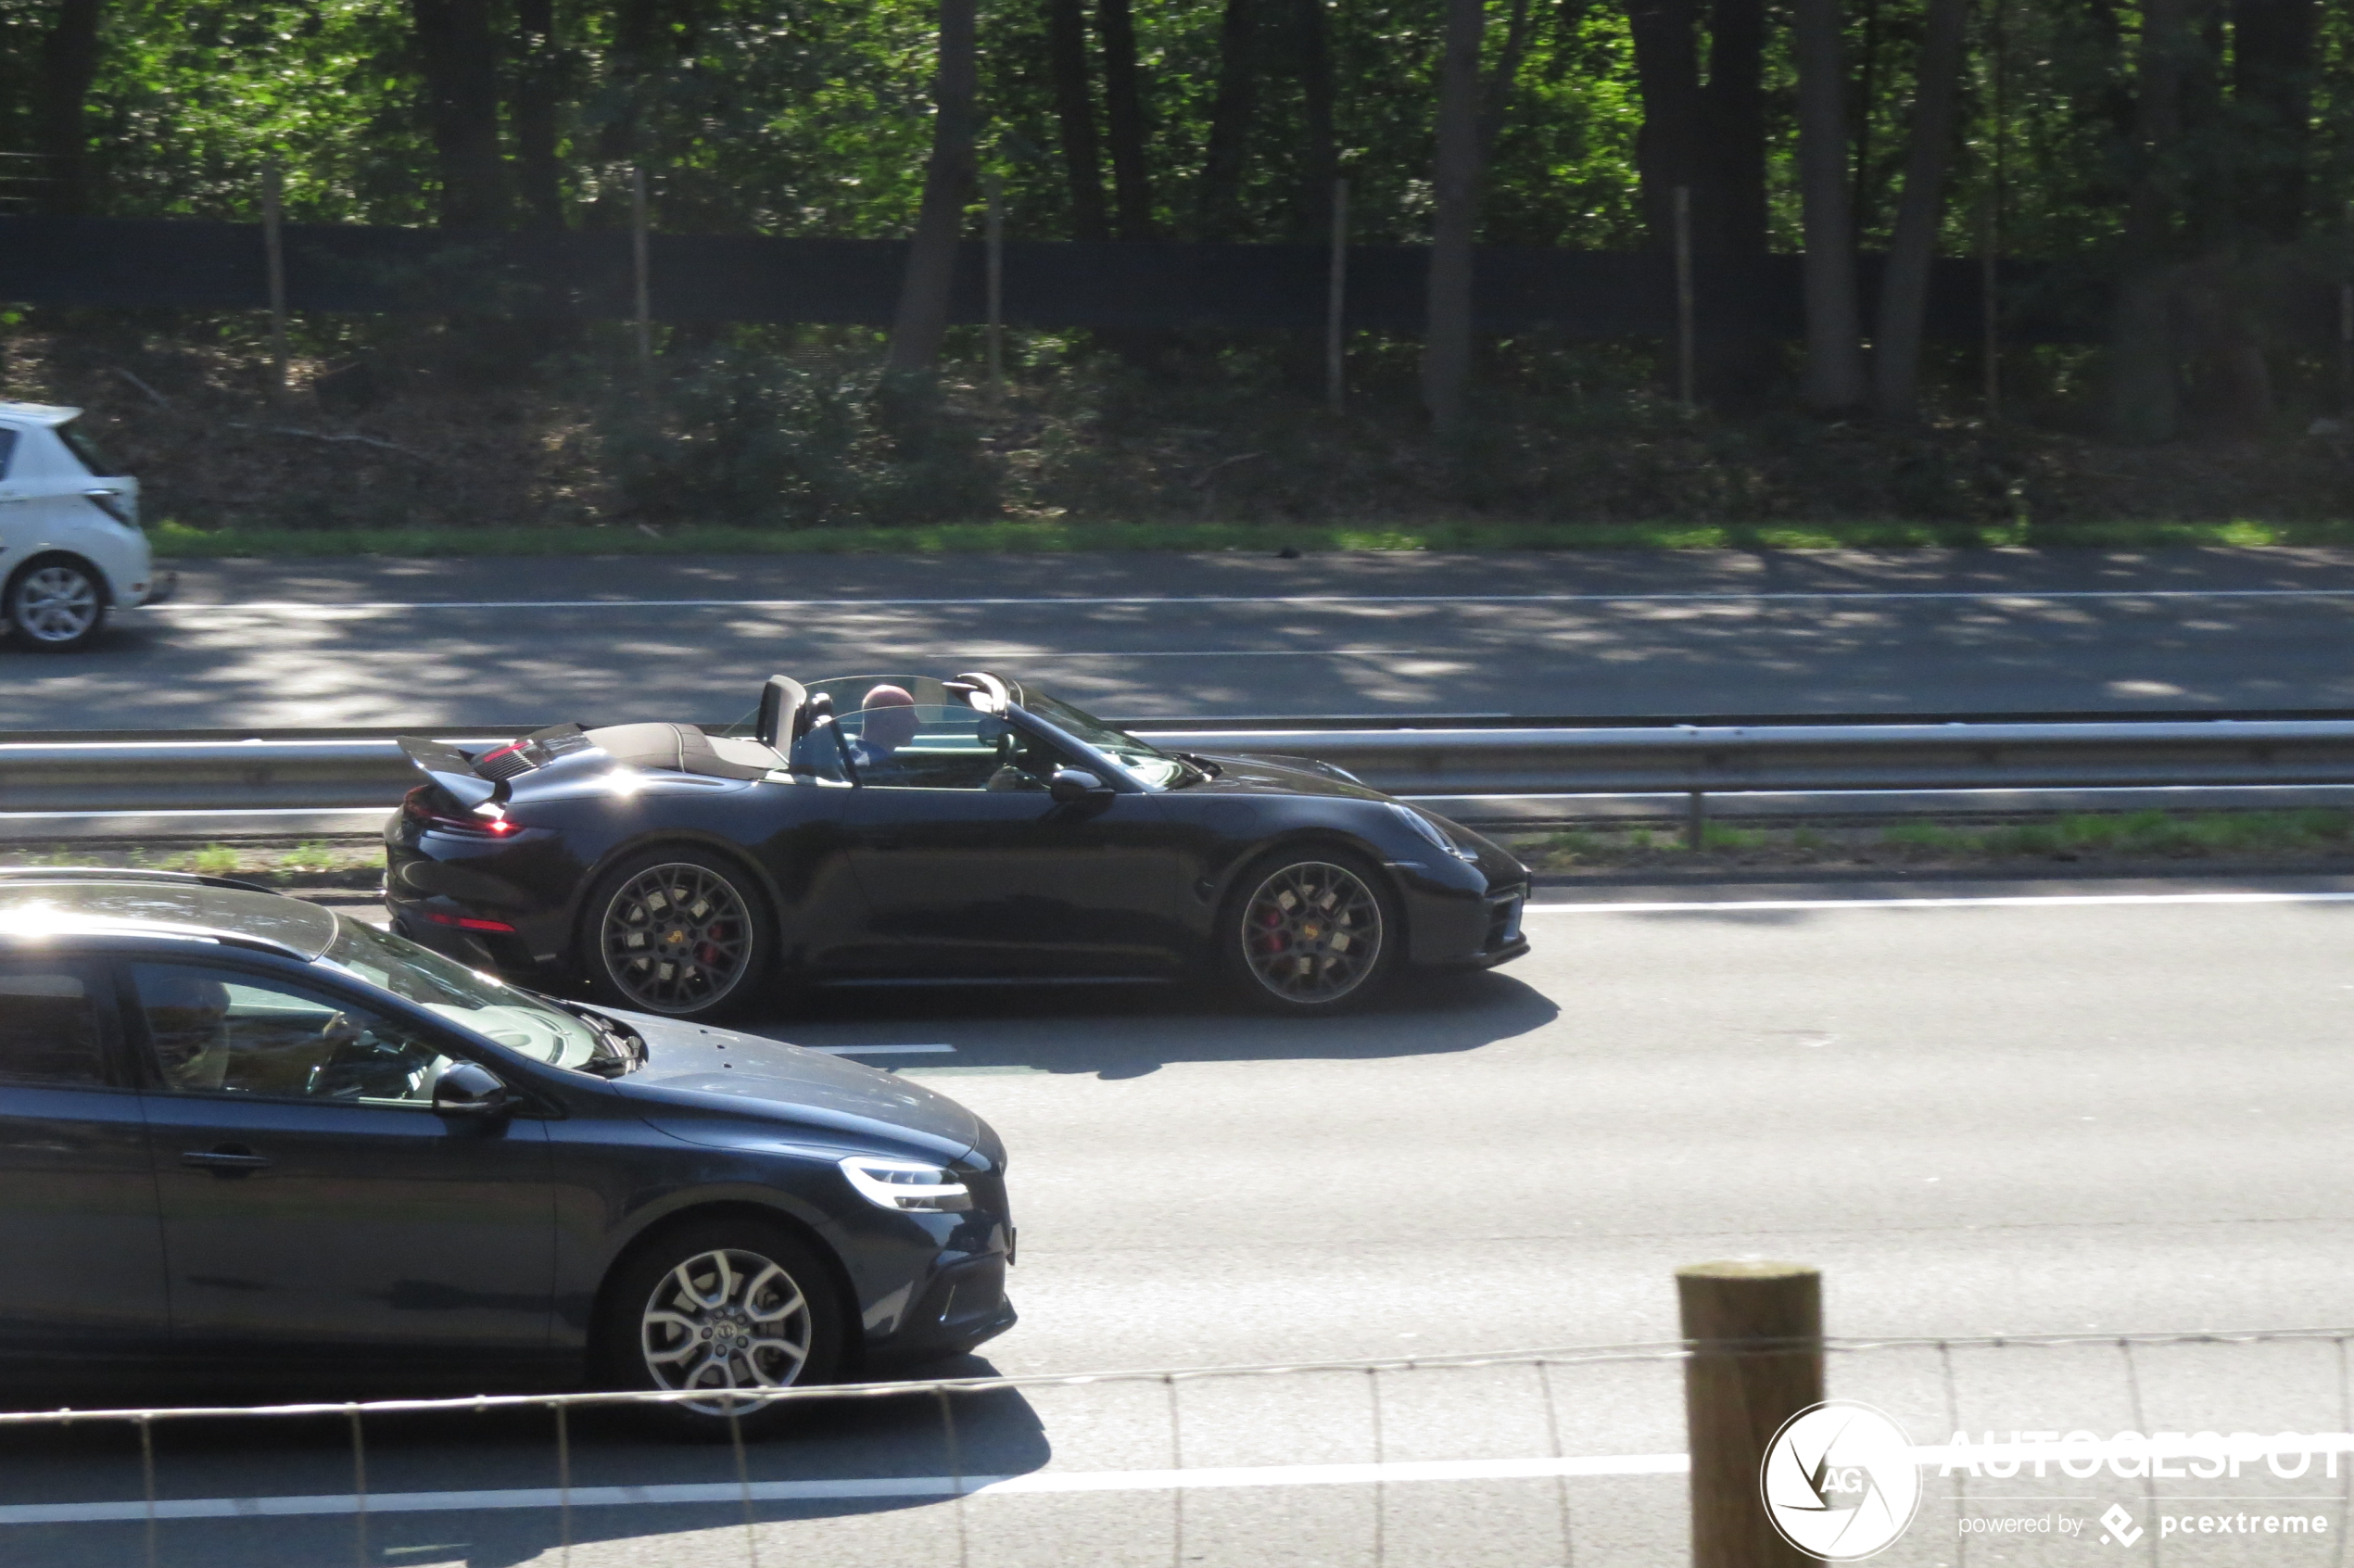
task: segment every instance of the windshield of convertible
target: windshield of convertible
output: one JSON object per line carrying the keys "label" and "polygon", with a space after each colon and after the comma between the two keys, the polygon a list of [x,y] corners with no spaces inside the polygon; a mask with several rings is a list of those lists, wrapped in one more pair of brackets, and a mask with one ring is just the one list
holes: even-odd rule
{"label": "windshield of convertible", "polygon": [[524,1056],[565,1068],[609,1077],[630,1065],[627,1043],[621,1034],[411,942],[354,919],[338,917],[335,937],[322,956],[323,960]]}
{"label": "windshield of convertible", "polygon": [[1021,706],[1068,734],[1112,758],[1150,787],[1175,788],[1203,777],[1202,770],[1136,738],[1114,728],[1080,709],[1035,688],[1025,688]]}

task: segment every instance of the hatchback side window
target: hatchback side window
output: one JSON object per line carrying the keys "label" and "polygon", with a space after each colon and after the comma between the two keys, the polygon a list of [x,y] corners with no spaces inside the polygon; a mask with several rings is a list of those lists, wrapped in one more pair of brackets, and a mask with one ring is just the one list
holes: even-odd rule
{"label": "hatchback side window", "polygon": [[14,453],[18,441],[18,431],[14,426],[0,425],[0,480],[5,480],[9,474]]}
{"label": "hatchback side window", "polygon": [[446,1061],[432,1043],[406,1027],[329,996],[242,972],[194,965],[133,965],[133,978],[158,1071],[169,1088],[184,1093],[273,1096],[385,1106],[429,1106],[435,1080]]}
{"label": "hatchback side window", "polygon": [[36,960],[0,963],[0,1084],[95,1087],[107,1081],[96,1007],[86,976],[75,967]]}

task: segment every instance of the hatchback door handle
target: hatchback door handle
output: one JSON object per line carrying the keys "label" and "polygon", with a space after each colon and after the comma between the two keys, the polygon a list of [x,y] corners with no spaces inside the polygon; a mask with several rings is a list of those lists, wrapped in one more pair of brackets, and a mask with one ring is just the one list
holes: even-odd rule
{"label": "hatchback door handle", "polygon": [[266,1168],[274,1163],[271,1157],[259,1154],[244,1145],[227,1144],[210,1151],[184,1151],[180,1158],[184,1166],[212,1170],[224,1174],[236,1174]]}

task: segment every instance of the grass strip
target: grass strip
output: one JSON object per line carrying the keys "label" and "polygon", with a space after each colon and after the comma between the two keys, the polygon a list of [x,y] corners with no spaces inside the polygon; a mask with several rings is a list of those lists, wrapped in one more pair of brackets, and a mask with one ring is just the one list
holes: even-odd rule
{"label": "grass strip", "polygon": [[1680,828],[1671,827],[1584,828],[1551,832],[1496,835],[1537,870],[1568,872],[1674,865],[1738,866],[1944,866],[2019,863],[2341,857],[2354,851],[2354,813],[2326,808],[2175,814],[2155,809],[2118,814],[2072,814],[2044,821],[1985,825],[1918,821],[1867,827],[1808,826],[1756,828],[1710,821],[1697,852],[1685,844]]}
{"label": "grass strip", "polygon": [[654,531],[625,525],[343,530],[200,529],[166,520],[150,530],[157,555],[167,559],[283,558],[366,555],[414,557],[795,554],[1267,550],[1288,548],[1304,552],[1546,550],[1628,550],[2037,548],[2120,549],[2354,545],[2354,520],[2272,523],[2246,520],[2203,522],[2117,521],[2080,523],[1977,525],[1889,522],[1789,523],[1508,523],[1474,521],[1351,525],[1274,523],[1092,523],[1004,521],[904,526],[775,528],[684,525]]}

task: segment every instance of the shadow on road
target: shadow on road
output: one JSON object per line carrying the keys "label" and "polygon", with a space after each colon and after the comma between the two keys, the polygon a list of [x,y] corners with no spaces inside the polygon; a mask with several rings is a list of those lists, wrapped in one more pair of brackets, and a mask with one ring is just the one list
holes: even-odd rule
{"label": "shadow on road", "polygon": [[[452,1563],[498,1568],[555,1555],[563,1544],[624,1543],[626,1561],[669,1562],[659,1538],[742,1526],[748,1515],[739,1485],[859,1483],[899,1478],[1021,1474],[1044,1467],[1051,1452],[1039,1417],[1020,1394],[1003,1390],[956,1398],[953,1449],[938,1400],[926,1395],[842,1400],[816,1406],[782,1434],[745,1444],[741,1473],[731,1443],[680,1435],[660,1413],[582,1409],[568,1417],[572,1507],[567,1513],[543,1495],[560,1483],[555,1421],[547,1410],[367,1416],[362,1428],[367,1493],[376,1505],[363,1522],[347,1504],[313,1514],[271,1516],[251,1506],[231,1517],[160,1521],[156,1562],[176,1568],[304,1568],[324,1562]],[[165,1421],[153,1425],[157,1493],[161,1499],[349,1498],[356,1487],[350,1424],[335,1416]],[[82,1423],[68,1426],[0,1429],[0,1510],[21,1504],[134,1503],[146,1497],[137,1435],[128,1423]],[[102,1522],[0,1524],[0,1560],[70,1568],[146,1562],[146,1520],[136,1517]],[[863,1496],[844,1486],[842,1495],[753,1498],[749,1517],[760,1523],[877,1515],[941,1502],[939,1495]],[[711,1501],[641,1501],[619,1498],[615,1488],[697,1486]],[[992,1376],[988,1362],[970,1356],[923,1369],[932,1376]],[[213,1386],[212,1397],[250,1404],[251,1391]],[[497,1497],[520,1489],[544,1494],[532,1499]]]}
{"label": "shadow on road", "polygon": [[766,1015],[739,1027],[794,1043],[829,1047],[893,1044],[948,1045],[955,1053],[859,1056],[850,1059],[934,1072],[1029,1070],[1129,1079],[1171,1063],[1299,1059],[1370,1059],[1466,1051],[1538,1030],[1558,1016],[1558,1005],[1533,987],[1501,972],[1411,974],[1376,1005],[1330,1018],[1291,1018],[1262,1015],[1197,988],[1150,986],[933,987],[821,992],[809,994],[789,1015]]}

